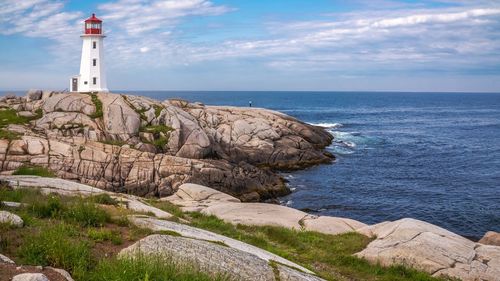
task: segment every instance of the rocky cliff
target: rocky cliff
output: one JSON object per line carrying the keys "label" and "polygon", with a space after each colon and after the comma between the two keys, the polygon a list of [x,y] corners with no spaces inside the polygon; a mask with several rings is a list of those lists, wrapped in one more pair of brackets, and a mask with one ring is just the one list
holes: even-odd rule
{"label": "rocky cliff", "polygon": [[0,109],[14,111],[27,122],[6,123],[2,130],[0,142],[0,165],[2,173],[7,174],[24,165],[35,165],[44,166],[55,172],[58,177],[73,180],[115,192],[125,192],[143,196],[165,196],[173,194],[182,183],[189,182],[208,185],[246,201],[258,201],[283,195],[289,192],[282,178],[274,171],[278,169],[296,169],[320,163],[328,163],[334,158],[323,150],[332,140],[332,136],[322,129],[304,123],[294,118],[281,113],[264,109],[211,106],[179,100],[166,100],[162,102],[139,96],[115,94],[73,94],[42,91],[31,91],[24,97],[6,96],[0,99]]}

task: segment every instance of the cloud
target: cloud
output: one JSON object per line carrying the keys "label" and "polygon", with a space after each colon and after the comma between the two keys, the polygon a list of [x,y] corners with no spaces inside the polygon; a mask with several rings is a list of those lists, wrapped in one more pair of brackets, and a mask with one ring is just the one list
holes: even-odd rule
{"label": "cloud", "polygon": [[109,3],[99,5],[99,10],[104,13],[103,18],[118,29],[123,29],[130,35],[142,36],[144,32],[148,32],[158,30],[163,30],[171,28],[182,18],[190,16],[214,16],[223,14],[231,10],[227,6],[215,5],[210,1],[202,0],[171,0],[163,1],[155,0],[151,1],[139,0],[120,0],[120,1]]}

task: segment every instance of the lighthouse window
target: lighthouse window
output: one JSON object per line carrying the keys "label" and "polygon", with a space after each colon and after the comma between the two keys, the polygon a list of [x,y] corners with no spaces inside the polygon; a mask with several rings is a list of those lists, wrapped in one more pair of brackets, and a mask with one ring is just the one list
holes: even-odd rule
{"label": "lighthouse window", "polygon": [[96,41],[91,42],[93,43],[93,49],[96,49]]}
{"label": "lighthouse window", "polygon": [[93,59],[93,66],[96,66],[97,62],[97,59]]}
{"label": "lighthouse window", "polygon": [[97,78],[95,77],[93,77],[93,83],[95,86],[97,82]]}

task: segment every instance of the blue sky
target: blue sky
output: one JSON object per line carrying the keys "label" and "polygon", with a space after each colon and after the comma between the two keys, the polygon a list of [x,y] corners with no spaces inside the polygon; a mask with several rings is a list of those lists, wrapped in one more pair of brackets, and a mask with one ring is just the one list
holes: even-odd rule
{"label": "blue sky", "polygon": [[106,34],[105,55],[108,85],[111,90],[307,90],[330,91],[487,91],[500,92],[500,0],[452,0],[426,1],[378,0],[234,0],[120,0],[100,1],[0,0],[0,22],[3,27],[0,31],[0,90],[23,90],[29,88],[66,89],[70,76],[78,73],[81,48],[82,21],[94,12],[103,20]]}

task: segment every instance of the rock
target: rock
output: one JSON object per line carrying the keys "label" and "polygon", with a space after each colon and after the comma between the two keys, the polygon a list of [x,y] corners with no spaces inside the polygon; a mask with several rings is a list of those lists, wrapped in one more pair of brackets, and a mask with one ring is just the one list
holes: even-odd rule
{"label": "rock", "polygon": [[6,256],[1,254],[0,255],[0,263],[4,263],[15,264],[15,262]]}
{"label": "rock", "polygon": [[276,264],[276,267],[279,272],[279,280],[282,281],[318,281],[325,280],[314,275],[305,273],[288,267],[280,264]]}
{"label": "rock", "polygon": [[58,268],[48,267],[46,268],[49,269],[58,273],[68,281],[74,281],[74,279],[72,277],[66,270]]}
{"label": "rock", "polygon": [[133,257],[139,254],[148,256],[153,255],[157,255],[167,257],[174,262],[183,263],[194,264],[203,271],[212,274],[228,275],[232,278],[244,280],[274,280],[274,274],[272,268],[263,260],[253,255],[234,249],[209,242],[180,237],[176,237],[165,235],[151,235],[122,250],[119,254],[119,258],[129,257]]}
{"label": "rock", "polygon": [[22,273],[24,274],[19,274],[13,277],[12,280],[13,281],[50,281],[44,274],[40,273]]}
{"label": "rock", "polygon": [[260,226],[269,225],[278,226],[295,229],[301,229],[300,221],[308,214],[295,209],[278,205],[262,203],[226,203],[224,204],[214,205],[203,210],[202,213],[209,215],[213,215],[227,222],[235,224],[254,225]]}
{"label": "rock", "polygon": [[322,233],[335,235],[338,234],[355,231],[357,229],[368,226],[365,224],[351,219],[345,218],[334,217],[322,216],[318,217],[314,216],[307,216],[302,220],[305,229],[310,231],[314,231]]}
{"label": "rock", "polygon": [[25,117],[30,118],[35,116],[35,114],[30,111],[21,111],[17,113],[19,114],[18,115],[22,117]]}
{"label": "rock", "polygon": [[23,221],[18,215],[10,213],[11,212],[5,211],[0,211],[0,223],[4,223],[9,224],[16,227],[22,227],[24,223]]}
{"label": "rock", "polygon": [[471,280],[497,280],[500,275],[500,253],[500,246],[486,246],[478,244],[451,232],[431,224],[413,219],[403,219],[393,222],[387,222],[359,229],[359,232],[377,237],[363,250],[355,255],[375,263],[379,263],[384,266],[400,264],[430,273],[434,276],[448,276],[466,281]]}
{"label": "rock", "polygon": [[480,239],[478,243],[484,244],[487,245],[491,245],[500,246],[500,233],[491,231],[489,231]]}
{"label": "rock", "polygon": [[221,192],[208,187],[196,184],[187,183],[179,186],[177,192],[173,195],[169,197],[163,198],[160,200],[165,200],[170,202],[181,207],[183,211],[193,212],[202,210],[207,207],[224,203],[235,202],[240,202],[240,200],[236,198]]}
{"label": "rock", "polygon": [[0,205],[2,205],[12,208],[18,208],[22,206],[24,204],[22,204],[18,202],[2,201],[1,201]]}
{"label": "rock", "polygon": [[[137,255],[147,255],[145,256],[157,255],[165,257],[174,262],[181,263],[194,264],[203,271],[215,275],[221,275],[238,280],[275,280],[275,273],[269,263],[249,253],[215,243],[182,237],[177,237],[166,235],[151,235],[122,250],[118,255],[119,258],[132,258]],[[288,267],[287,271],[297,271],[292,273],[285,273],[284,276],[298,276],[302,273]],[[322,280],[318,278],[316,279],[302,279],[305,280]],[[305,272],[301,274],[310,277]],[[295,280],[293,279],[280,279],[283,280]]]}
{"label": "rock", "polygon": [[86,115],[90,115],[95,113],[95,106],[92,101],[90,95],[84,94],[75,94],[60,94],[46,95],[47,97],[44,102],[41,108],[43,109],[44,113],[57,112],[65,112],[82,113]]}
{"label": "rock", "polygon": [[131,199],[130,195],[129,198],[124,198],[124,196],[111,196],[114,198],[120,201],[121,202],[125,202],[127,208],[136,212],[151,213],[155,215],[155,216],[159,218],[166,219],[172,218],[172,215],[162,210],[149,205],[142,202],[137,198]]}
{"label": "rock", "polygon": [[291,267],[296,268],[308,273],[312,274],[312,272],[301,266],[274,254],[259,248],[240,241],[205,230],[196,228],[186,225],[168,221],[147,217],[131,216],[133,217],[129,217],[130,221],[139,227],[146,228],[156,231],[173,231],[185,237],[214,242],[222,243],[230,247],[256,256],[266,261],[274,261]]}
{"label": "rock", "polygon": [[48,178],[36,176],[0,176],[0,182],[7,184],[14,188],[23,188],[23,187],[40,189],[44,193],[58,193],[64,195],[95,195],[101,193],[105,193],[105,191],[86,185],[62,179],[56,178]]}
{"label": "rock", "polygon": [[26,98],[28,102],[31,101],[40,100],[42,96],[42,90],[30,89],[27,93]]}
{"label": "rock", "polygon": [[106,133],[117,139],[125,141],[138,134],[141,123],[139,114],[132,109],[128,105],[121,95],[115,94],[105,94],[101,93],[96,96],[102,101],[103,116],[103,120]]}

